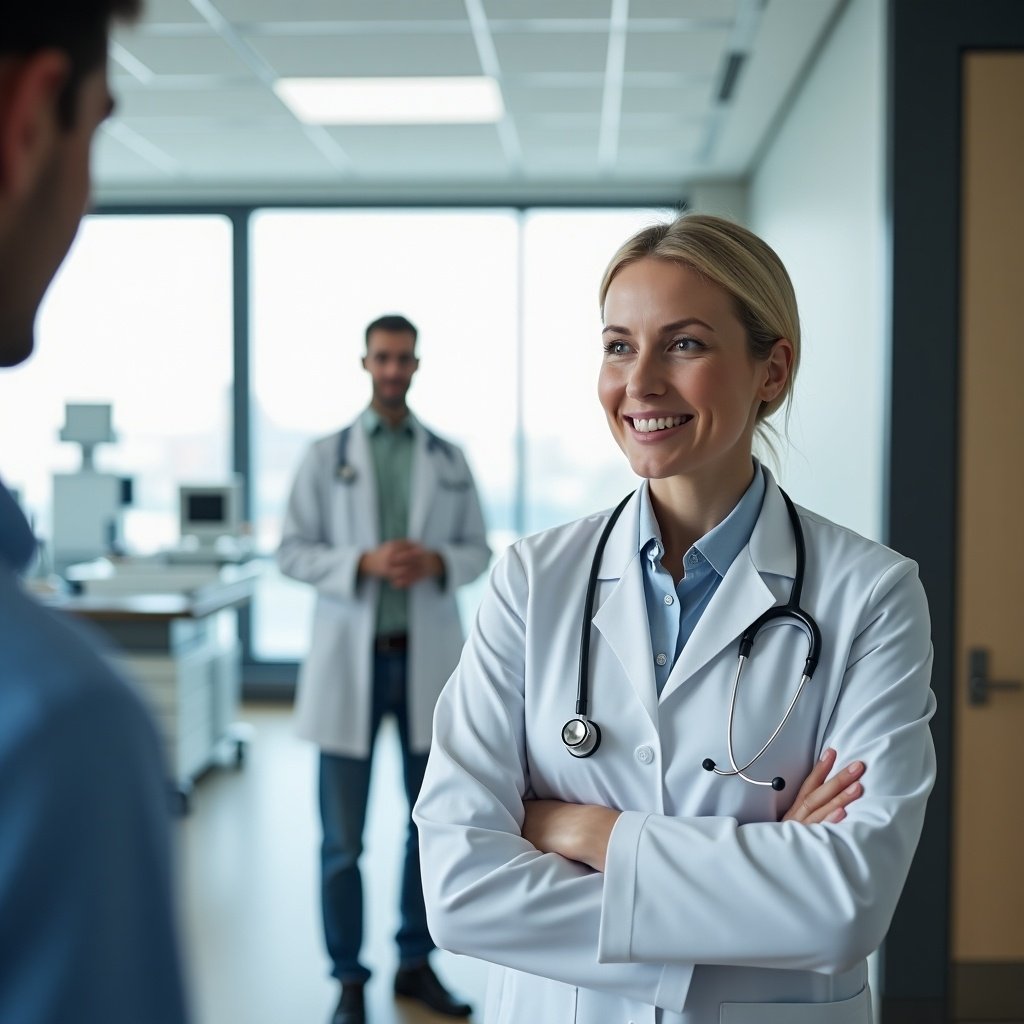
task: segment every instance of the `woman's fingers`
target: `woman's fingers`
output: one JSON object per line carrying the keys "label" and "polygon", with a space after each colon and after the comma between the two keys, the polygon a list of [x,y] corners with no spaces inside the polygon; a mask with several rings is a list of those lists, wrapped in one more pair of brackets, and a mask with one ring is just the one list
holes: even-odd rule
{"label": "woman's fingers", "polygon": [[863,787],[859,781],[865,769],[863,762],[855,761],[830,779],[826,777],[836,761],[836,751],[829,749],[815,766],[802,785],[792,806],[781,820],[812,824],[828,821],[834,823],[842,820],[846,813],[845,808],[863,794]]}
{"label": "woman's fingers", "polygon": [[792,805],[782,820],[803,820],[803,817],[813,809],[808,804],[808,800],[812,799],[812,794],[825,783],[826,779],[834,764],[837,755],[835,749],[827,748],[802,784]]}

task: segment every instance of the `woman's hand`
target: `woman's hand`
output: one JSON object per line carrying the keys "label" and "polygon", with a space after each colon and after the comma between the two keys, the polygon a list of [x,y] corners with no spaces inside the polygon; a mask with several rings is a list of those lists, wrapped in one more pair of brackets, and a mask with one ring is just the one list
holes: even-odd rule
{"label": "woman's hand", "polygon": [[556,800],[528,800],[525,804],[525,814],[522,830],[523,837],[542,853],[554,852],[568,859],[585,864],[598,871],[604,870],[607,847],[612,829],[621,811],[595,805],[572,804]]}
{"label": "woman's hand", "polygon": [[863,795],[863,785],[858,781],[865,769],[864,763],[856,760],[830,780],[825,781],[834,764],[837,756],[835,749],[828,748],[803,783],[792,805],[781,820],[812,824],[825,822],[838,823],[846,817],[845,807]]}

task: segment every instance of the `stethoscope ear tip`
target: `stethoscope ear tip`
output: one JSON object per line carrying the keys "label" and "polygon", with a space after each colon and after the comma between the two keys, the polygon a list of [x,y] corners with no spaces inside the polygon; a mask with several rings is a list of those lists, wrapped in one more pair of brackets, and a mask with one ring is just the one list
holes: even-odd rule
{"label": "stethoscope ear tip", "polygon": [[712,772],[716,769],[716,765],[715,761],[709,758],[707,758],[702,762],[702,766],[705,771]]}
{"label": "stethoscope ear tip", "polygon": [[778,792],[783,790],[786,784],[784,779],[780,777],[774,777],[771,782],[771,786],[773,790]]}

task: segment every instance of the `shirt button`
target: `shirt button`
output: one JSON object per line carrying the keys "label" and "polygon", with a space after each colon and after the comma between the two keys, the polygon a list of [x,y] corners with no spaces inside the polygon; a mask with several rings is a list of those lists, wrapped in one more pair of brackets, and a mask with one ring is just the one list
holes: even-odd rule
{"label": "shirt button", "polygon": [[656,657],[656,662],[658,666],[663,666],[667,664],[667,655],[664,653],[659,653]]}
{"label": "shirt button", "polygon": [[697,564],[699,560],[699,556],[694,553],[688,556],[687,562],[692,566]]}
{"label": "shirt button", "polygon": [[635,756],[637,761],[642,764],[651,764],[654,759],[654,749],[650,746],[645,744],[637,747],[635,751]]}
{"label": "shirt button", "polygon": [[674,604],[674,596],[667,594],[664,597],[664,604],[668,606]]}

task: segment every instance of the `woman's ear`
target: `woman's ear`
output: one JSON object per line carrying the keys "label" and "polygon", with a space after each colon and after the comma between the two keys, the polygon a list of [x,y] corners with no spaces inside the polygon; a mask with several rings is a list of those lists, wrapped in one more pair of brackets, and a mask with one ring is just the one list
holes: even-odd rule
{"label": "woman's ear", "polygon": [[790,377],[794,359],[794,349],[790,340],[785,338],[779,338],[773,344],[771,351],[763,365],[764,376],[762,384],[760,397],[763,402],[771,402],[783,392]]}
{"label": "woman's ear", "polygon": [[47,165],[62,131],[59,119],[58,108],[61,93],[70,73],[70,61],[67,55],[56,49],[38,51],[27,57],[8,58],[0,62],[0,194],[5,200],[20,199],[31,193],[39,176]]}

